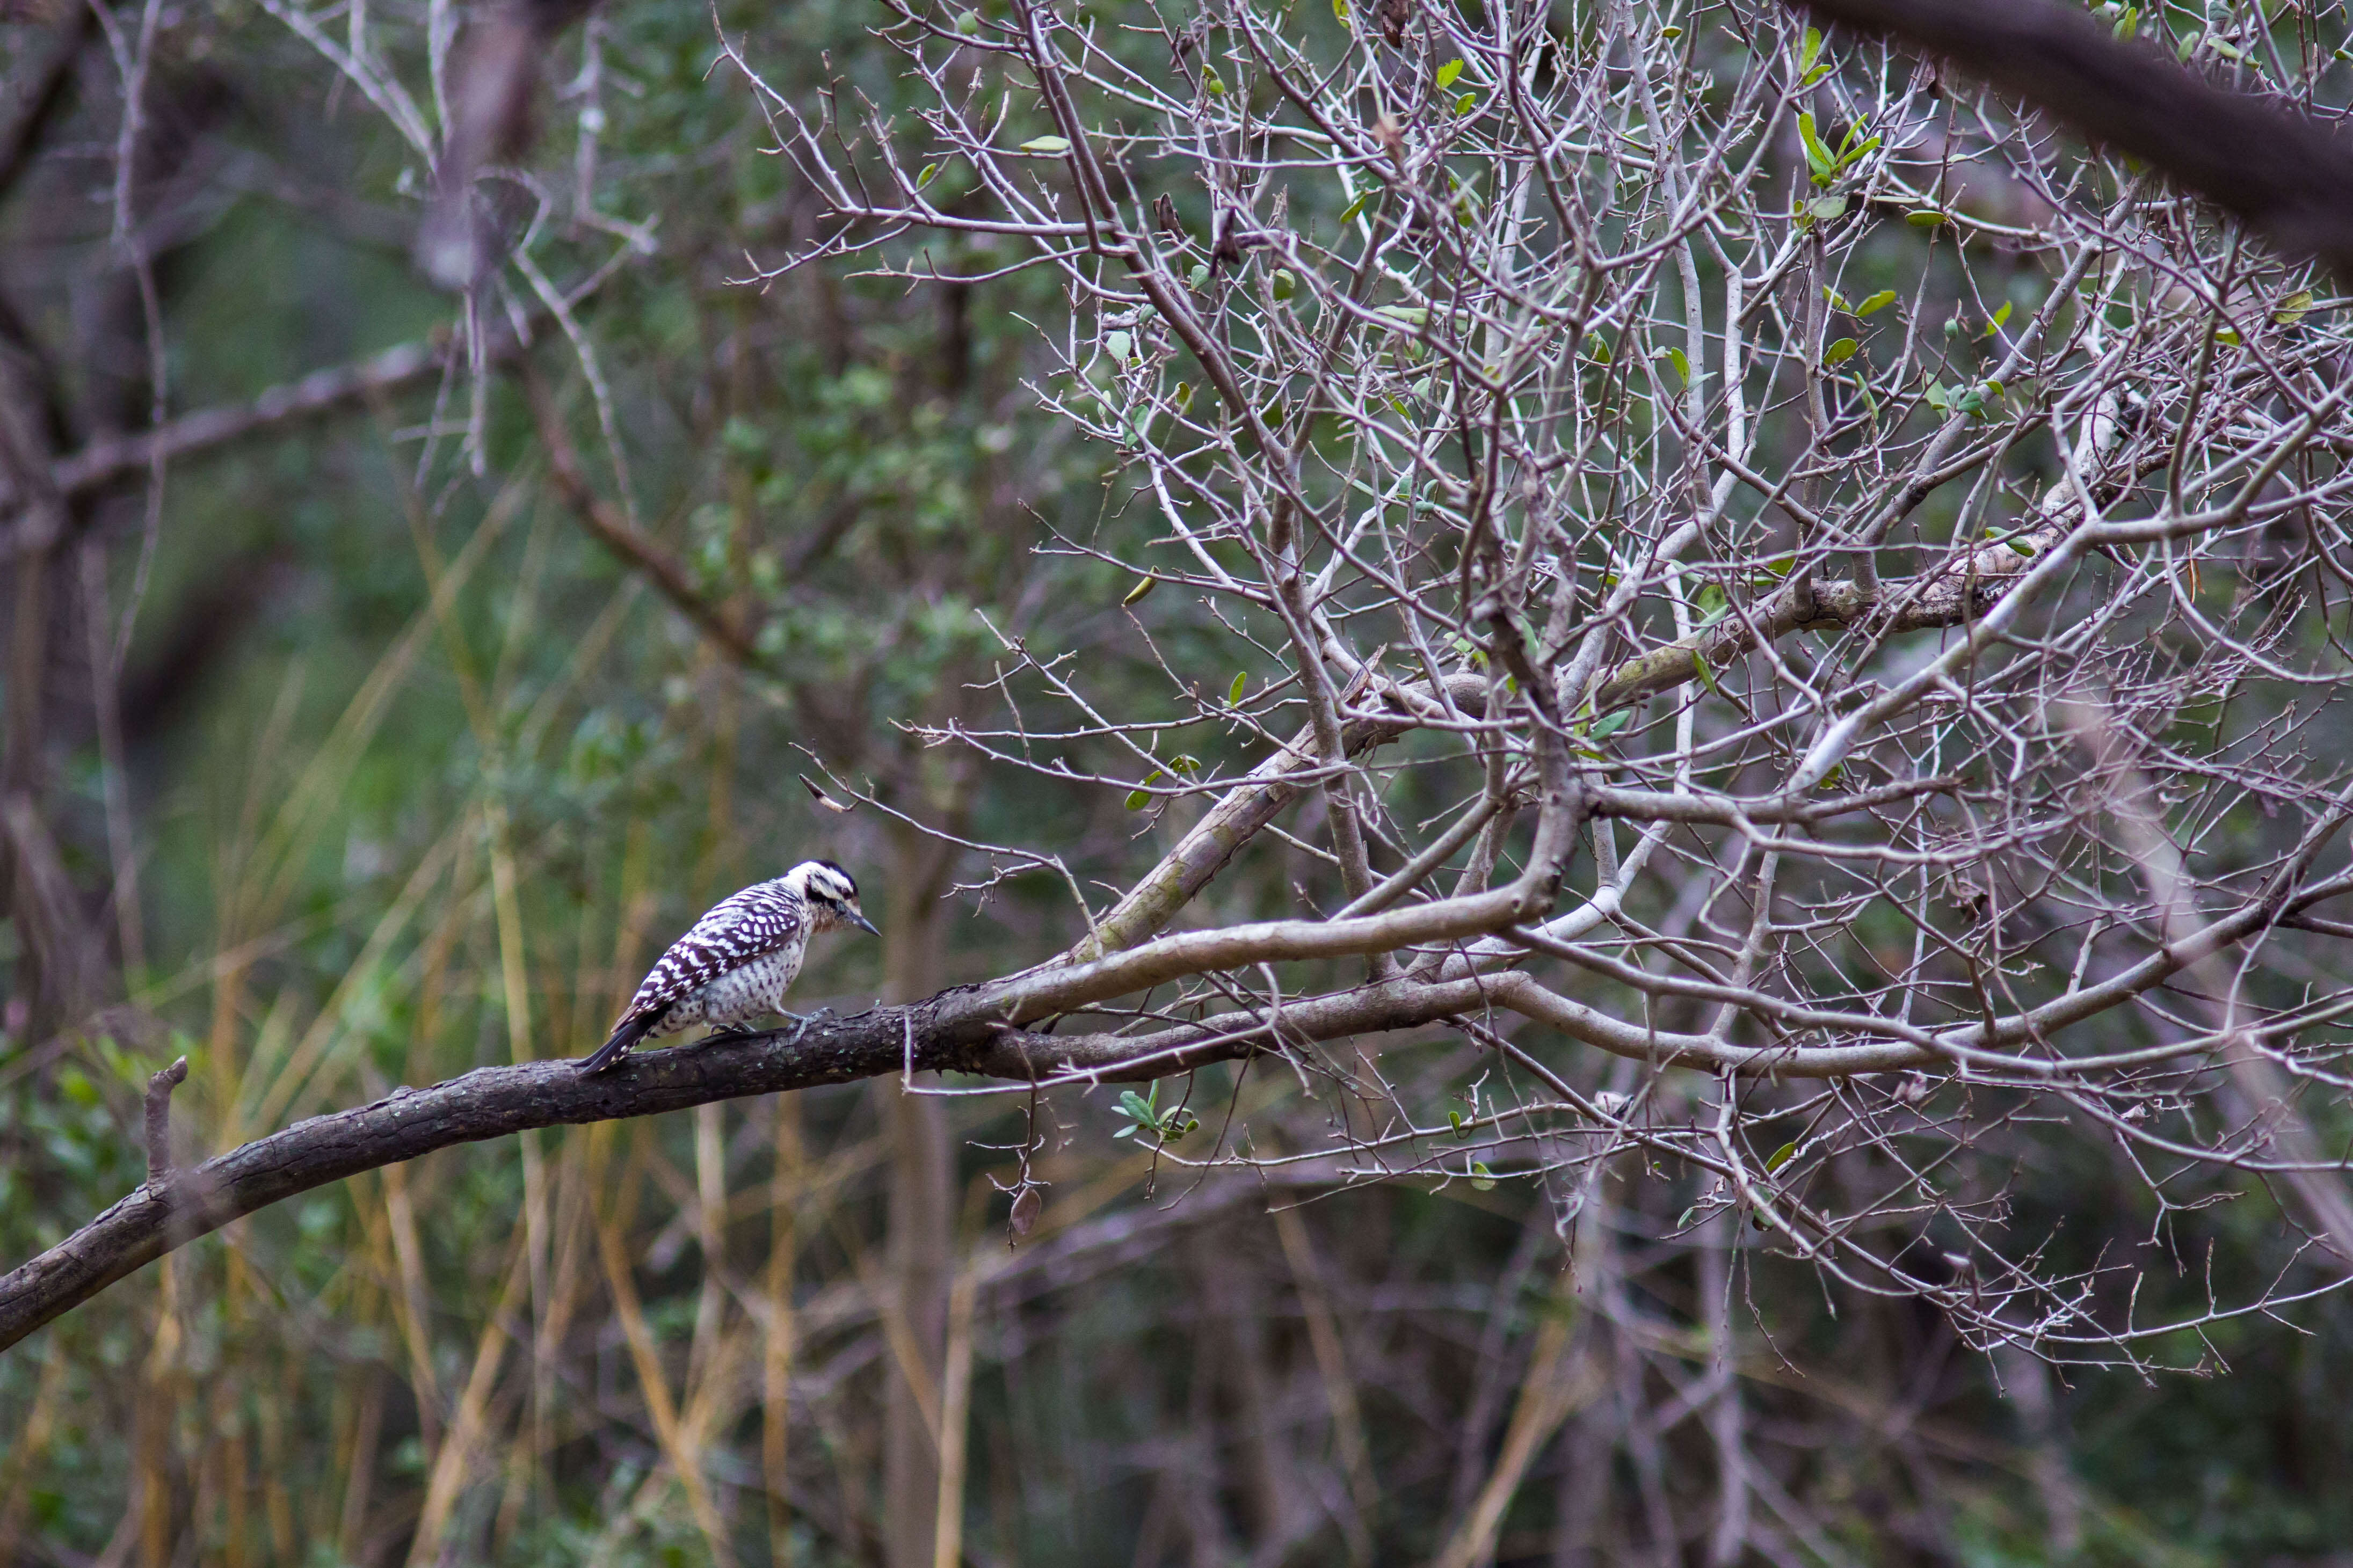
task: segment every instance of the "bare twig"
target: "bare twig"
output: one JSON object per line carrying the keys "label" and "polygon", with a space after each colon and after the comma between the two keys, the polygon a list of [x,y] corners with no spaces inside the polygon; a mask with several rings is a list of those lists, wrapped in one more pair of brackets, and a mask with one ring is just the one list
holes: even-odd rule
{"label": "bare twig", "polygon": [[151,1076],[144,1093],[144,1143],[147,1161],[147,1187],[161,1190],[167,1184],[173,1170],[170,1142],[169,1112],[172,1092],[188,1075],[187,1058],[184,1056]]}

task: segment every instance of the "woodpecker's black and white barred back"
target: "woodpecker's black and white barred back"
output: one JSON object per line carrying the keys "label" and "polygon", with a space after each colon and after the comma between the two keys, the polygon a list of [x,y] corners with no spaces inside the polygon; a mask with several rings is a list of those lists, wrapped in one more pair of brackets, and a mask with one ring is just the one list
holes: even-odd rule
{"label": "woodpecker's black and white barred back", "polygon": [[715,905],[665,952],[644,979],[608,1040],[580,1066],[582,1075],[596,1073],[625,1060],[638,1043],[708,1024],[718,1033],[738,1033],[750,1020],[770,1013],[802,1021],[784,1010],[782,999],[801,969],[809,936],[845,924],[880,934],[860,910],[857,884],[844,868],[831,861],[811,860],[795,867],[782,877],[745,888]]}

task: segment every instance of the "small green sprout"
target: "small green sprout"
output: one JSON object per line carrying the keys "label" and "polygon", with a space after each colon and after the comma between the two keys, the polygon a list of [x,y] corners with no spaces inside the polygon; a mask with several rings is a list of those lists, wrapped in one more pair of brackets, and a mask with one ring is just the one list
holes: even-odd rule
{"label": "small green sprout", "polygon": [[1157,1103],[1158,1084],[1154,1082],[1144,1095],[1129,1089],[1121,1092],[1114,1112],[1127,1119],[1127,1124],[1113,1134],[1114,1138],[1134,1138],[1141,1142],[1147,1133],[1155,1142],[1164,1144],[1177,1141],[1198,1128],[1198,1121],[1179,1105],[1162,1111]]}

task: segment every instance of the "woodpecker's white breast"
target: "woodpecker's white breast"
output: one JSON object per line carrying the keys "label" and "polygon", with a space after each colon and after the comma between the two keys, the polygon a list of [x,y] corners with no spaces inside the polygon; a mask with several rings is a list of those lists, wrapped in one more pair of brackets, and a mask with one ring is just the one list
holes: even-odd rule
{"label": "woodpecker's white breast", "polygon": [[649,1032],[649,1037],[665,1037],[702,1024],[725,1028],[765,1015],[784,1012],[784,997],[803,965],[806,940],[797,937],[781,951],[755,957],[717,976],[671,1004],[659,1025]]}

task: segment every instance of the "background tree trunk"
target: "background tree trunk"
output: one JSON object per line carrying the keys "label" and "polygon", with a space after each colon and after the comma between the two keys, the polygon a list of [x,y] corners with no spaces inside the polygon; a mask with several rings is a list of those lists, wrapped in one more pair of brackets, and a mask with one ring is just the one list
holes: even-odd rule
{"label": "background tree trunk", "polygon": [[[893,1356],[885,1373],[882,1521],[886,1568],[933,1568],[939,1479],[939,1436],[933,1426],[944,1367],[949,1287],[953,1271],[954,1151],[944,1104],[884,1079],[874,1089],[891,1145],[886,1253],[887,1286],[906,1331],[894,1342],[920,1359],[915,1376]],[[950,858],[945,847],[901,824],[892,824],[883,930],[884,999],[897,1004],[927,996],[941,985],[941,929],[948,906],[939,897]]]}

